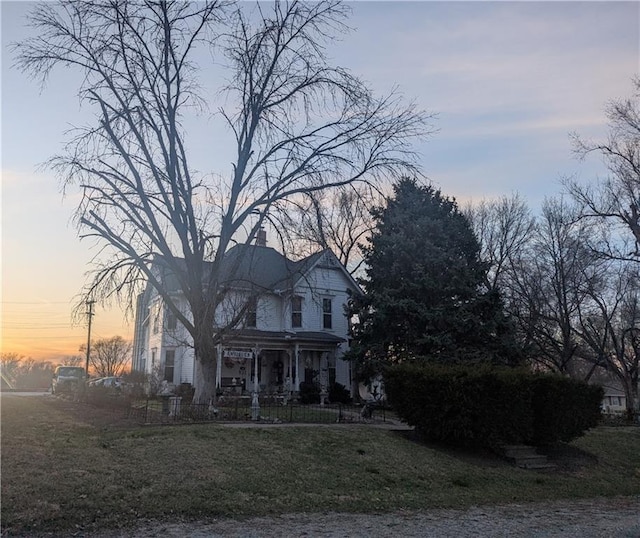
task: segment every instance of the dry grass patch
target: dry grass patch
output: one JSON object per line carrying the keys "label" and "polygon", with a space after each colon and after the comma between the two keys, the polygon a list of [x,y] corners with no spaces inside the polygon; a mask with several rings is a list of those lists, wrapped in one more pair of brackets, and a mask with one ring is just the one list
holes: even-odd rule
{"label": "dry grass patch", "polygon": [[53,530],[107,528],[129,525],[139,518],[165,519],[204,519],[217,516],[239,517],[305,511],[351,511],[364,512],[449,507],[534,500],[640,494],[640,429],[598,429],[575,443],[575,448],[592,455],[592,464],[548,474],[519,470],[493,457],[479,457],[421,444],[395,433],[362,426],[259,428],[239,429],[216,425],[141,427],[116,427],[115,419],[90,408],[50,398],[2,397],[2,527],[15,533]]}

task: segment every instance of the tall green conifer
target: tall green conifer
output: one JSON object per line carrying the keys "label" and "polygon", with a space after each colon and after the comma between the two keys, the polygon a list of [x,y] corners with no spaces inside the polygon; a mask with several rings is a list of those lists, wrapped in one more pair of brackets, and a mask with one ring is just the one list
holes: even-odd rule
{"label": "tall green conifer", "polygon": [[514,362],[517,355],[498,293],[487,291],[482,284],[488,266],[480,260],[480,246],[467,219],[458,209],[456,202],[432,187],[419,185],[413,179],[402,179],[394,188],[394,195],[386,201],[388,206],[374,210],[376,226],[367,246],[362,249],[367,267],[366,277],[360,281],[366,292],[364,297],[354,297],[350,305],[355,321],[353,328],[354,344],[351,355],[358,362],[360,374],[366,377],[373,375],[385,363],[411,359],[417,360]]}

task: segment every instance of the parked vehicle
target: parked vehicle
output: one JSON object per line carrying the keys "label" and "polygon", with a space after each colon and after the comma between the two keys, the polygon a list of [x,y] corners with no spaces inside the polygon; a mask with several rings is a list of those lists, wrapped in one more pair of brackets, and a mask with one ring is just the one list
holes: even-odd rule
{"label": "parked vehicle", "polygon": [[83,382],[86,376],[84,367],[68,366],[59,366],[55,369],[51,384],[51,390],[52,394],[77,391]]}
{"label": "parked vehicle", "polygon": [[111,376],[107,377],[104,377],[91,380],[87,383],[90,388],[95,388],[100,387],[104,388],[120,390],[128,386],[127,383],[120,377]]}

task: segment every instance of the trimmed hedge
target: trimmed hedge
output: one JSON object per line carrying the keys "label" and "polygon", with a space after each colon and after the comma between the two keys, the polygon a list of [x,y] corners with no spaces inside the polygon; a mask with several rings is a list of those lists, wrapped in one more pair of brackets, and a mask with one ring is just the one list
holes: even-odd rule
{"label": "trimmed hedge", "polygon": [[534,417],[532,444],[541,445],[552,444],[558,441],[567,442],[583,435],[585,431],[597,425],[601,417],[601,404],[604,394],[602,387],[585,383],[556,375],[537,375],[533,381],[534,398],[532,402]]}
{"label": "trimmed hedge", "polygon": [[390,367],[385,374],[385,390],[389,401],[398,415],[427,439],[453,444],[495,447],[502,444],[551,444],[558,441],[568,441],[582,435],[587,429],[596,425],[599,417],[602,389],[559,376],[535,374],[519,369],[497,368],[484,365],[463,366],[422,363],[405,363]]}

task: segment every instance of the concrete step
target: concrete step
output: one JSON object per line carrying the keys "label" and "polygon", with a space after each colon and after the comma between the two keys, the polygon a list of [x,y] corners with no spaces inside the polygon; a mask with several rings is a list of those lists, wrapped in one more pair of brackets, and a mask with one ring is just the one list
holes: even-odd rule
{"label": "concrete step", "polygon": [[555,464],[549,463],[546,455],[538,454],[535,447],[524,445],[510,445],[502,447],[502,453],[505,458],[513,463],[518,467],[525,469],[538,470],[548,470],[556,468]]}
{"label": "concrete step", "polygon": [[522,457],[533,456],[537,455],[537,451],[535,447],[526,445],[507,445],[502,447],[502,453],[505,457],[510,458],[517,458]]}
{"label": "concrete step", "polygon": [[515,465],[521,468],[528,469],[550,469],[555,468],[554,464],[548,462],[547,456],[543,455],[537,455],[535,456],[529,456],[521,458],[514,459]]}

